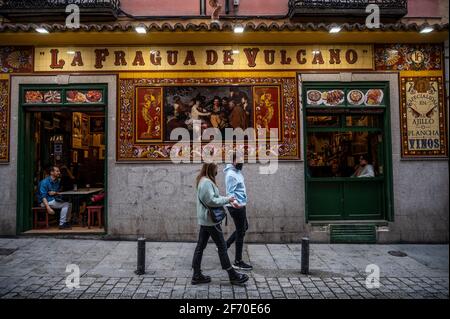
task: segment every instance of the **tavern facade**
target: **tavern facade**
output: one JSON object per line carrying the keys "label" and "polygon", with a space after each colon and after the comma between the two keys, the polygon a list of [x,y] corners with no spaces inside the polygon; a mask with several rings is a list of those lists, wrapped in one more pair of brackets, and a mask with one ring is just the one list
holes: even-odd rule
{"label": "tavern facade", "polygon": [[[207,129],[248,128],[276,130],[278,139],[262,138],[269,152],[279,160],[276,174],[260,174],[261,164],[249,162],[244,168],[249,196],[249,242],[296,242],[306,235],[316,242],[448,242],[449,181],[448,164],[448,14],[447,1],[377,1],[382,10],[380,28],[370,29],[365,25],[365,10],[357,0],[353,5],[329,7],[326,1],[258,1],[241,0],[237,6],[225,5],[219,17],[209,18],[213,10],[203,1],[149,1],[149,7],[139,7],[132,1],[99,1],[96,10],[85,10],[80,1],[82,25],[76,31],[64,25],[64,1],[56,5],[43,1],[37,10],[54,12],[52,25],[26,13],[31,9],[13,1],[4,1],[0,8],[0,227],[0,235],[43,234],[86,234],[117,238],[135,238],[142,235],[151,240],[183,241],[196,239],[195,193],[194,181],[200,167],[198,163],[172,163],[170,154],[183,152],[171,138],[171,133],[182,127],[191,138]],[[72,231],[57,231],[40,210],[35,196],[39,182],[53,163],[63,167],[65,194],[73,202]],[[84,218],[92,194],[105,193],[100,215],[92,215],[95,225],[85,225]],[[230,152],[221,142],[216,148],[203,139],[203,150],[189,149],[188,158],[193,159],[202,151],[213,152],[221,161]],[[358,178],[358,163],[367,156],[375,176]],[[256,147],[249,142],[242,148],[248,159],[259,154]],[[219,174],[219,186],[223,191],[223,177]],[[350,15],[349,22],[341,18]]]}

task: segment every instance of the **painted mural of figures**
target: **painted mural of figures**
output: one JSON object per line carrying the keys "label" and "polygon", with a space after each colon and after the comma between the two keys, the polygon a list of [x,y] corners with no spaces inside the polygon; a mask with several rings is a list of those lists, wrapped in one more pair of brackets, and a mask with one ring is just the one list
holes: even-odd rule
{"label": "painted mural of figures", "polygon": [[151,109],[152,107],[156,107],[156,98],[151,94],[146,94],[144,97],[144,105],[142,109],[142,115],[146,124],[147,124],[147,129],[146,133],[147,135],[151,135],[155,124],[153,119],[151,115]]}
{"label": "painted mural of figures", "polygon": [[[252,88],[248,86],[181,86],[179,87],[171,87],[165,88],[165,94],[164,98],[166,107],[165,112],[165,138],[169,141],[171,132],[176,128],[186,127],[192,137],[194,133],[198,136],[207,128],[214,128],[219,130],[225,139],[226,128],[241,128],[244,130],[253,126],[252,117],[253,112],[252,93]],[[194,131],[193,124],[195,120],[201,121],[201,125]],[[262,91],[259,96],[267,91]]]}
{"label": "painted mural of figures", "polygon": [[229,102],[229,108],[230,112],[229,119],[230,125],[233,129],[240,128],[244,130],[248,128],[247,121],[247,117],[245,112],[243,108],[240,103],[236,103],[238,102],[232,98]]}
{"label": "painted mural of figures", "polygon": [[174,99],[173,110],[175,118],[176,117],[178,117],[183,110],[184,109],[183,105],[179,96],[175,96]]}
{"label": "painted mural of figures", "polygon": [[211,113],[204,110],[201,104],[202,99],[200,98],[202,97],[197,96],[191,100],[192,109],[191,110],[190,117],[186,122],[187,125],[193,129],[194,135],[199,136],[201,133],[200,128],[196,126],[193,126],[194,121],[196,121],[200,120],[201,122],[201,128],[203,129],[208,127],[207,123],[206,122],[202,117],[208,117],[212,114]]}
{"label": "painted mural of figures", "polygon": [[212,127],[217,128],[221,130],[225,128],[228,124],[221,107],[220,102],[220,97],[216,96],[215,96],[213,100],[212,111],[211,118],[210,116],[210,121],[212,125]]}
{"label": "painted mural of figures", "polygon": [[147,130],[141,135],[145,135],[147,137],[152,137],[158,135],[160,132],[160,123],[157,116],[154,114],[158,114],[160,110],[160,101],[155,95],[151,93],[144,94],[144,99],[143,106],[141,112],[142,117],[147,126]]}
{"label": "painted mural of figures", "polygon": [[260,101],[264,103],[264,107],[266,108],[266,112],[264,116],[262,118],[262,123],[268,134],[270,131],[269,124],[271,121],[274,115],[274,108],[272,99],[272,95],[269,93],[264,93],[266,94],[262,95]]}
{"label": "painted mural of figures", "polygon": [[251,117],[251,106],[249,105],[248,96],[243,92],[241,92],[240,95],[241,103],[242,107],[245,112],[247,119],[250,119]]}

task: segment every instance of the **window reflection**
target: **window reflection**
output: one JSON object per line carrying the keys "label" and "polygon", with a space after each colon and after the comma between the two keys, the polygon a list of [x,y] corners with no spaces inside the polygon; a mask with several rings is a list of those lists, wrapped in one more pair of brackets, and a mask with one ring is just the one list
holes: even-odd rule
{"label": "window reflection", "polygon": [[345,122],[347,127],[380,127],[381,123],[380,124],[380,119],[378,116],[370,115],[354,115],[350,116],[346,116]]}
{"label": "window reflection", "polygon": [[[310,177],[349,177],[363,175],[361,172],[361,157],[366,158],[367,164],[373,166],[374,176],[383,174],[379,161],[382,155],[381,150],[382,135],[378,132],[309,132],[307,136],[307,149],[308,173]],[[359,173],[355,174],[359,169]]]}
{"label": "window reflection", "polygon": [[309,127],[334,127],[339,126],[340,122],[339,120],[339,116],[307,116],[307,123]]}

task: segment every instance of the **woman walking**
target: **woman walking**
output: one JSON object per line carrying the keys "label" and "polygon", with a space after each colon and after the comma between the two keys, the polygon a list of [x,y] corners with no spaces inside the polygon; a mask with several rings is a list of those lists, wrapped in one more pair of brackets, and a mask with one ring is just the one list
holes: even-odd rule
{"label": "woman walking", "polygon": [[208,207],[220,207],[229,203],[234,205],[235,201],[235,197],[226,197],[220,196],[215,179],[218,171],[216,163],[205,163],[196,179],[197,187],[197,216],[200,227],[198,241],[194,254],[192,265],[194,272],[191,283],[196,284],[207,283],[211,281],[211,278],[202,274],[201,269],[201,263],[204,249],[206,248],[210,236],[216,244],[222,268],[228,272],[229,277],[231,284],[244,284],[249,278],[247,275],[236,272],[232,266],[227,253],[227,248],[220,224],[215,224],[210,217]]}

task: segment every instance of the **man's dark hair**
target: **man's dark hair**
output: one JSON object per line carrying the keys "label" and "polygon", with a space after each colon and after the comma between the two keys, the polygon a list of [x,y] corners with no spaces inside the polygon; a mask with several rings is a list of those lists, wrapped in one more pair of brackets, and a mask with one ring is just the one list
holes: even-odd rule
{"label": "man's dark hair", "polygon": [[361,157],[359,158],[361,158],[367,161],[368,162],[370,162],[370,158],[368,154],[363,154],[359,156]]}
{"label": "man's dark hair", "polygon": [[56,165],[52,165],[52,167],[51,165],[49,171],[50,173],[55,171],[55,169],[61,170],[60,169],[60,167]]}
{"label": "man's dark hair", "polygon": [[249,100],[248,95],[244,92],[240,92],[240,96],[239,96],[241,100],[242,98],[245,99],[247,102]]}

